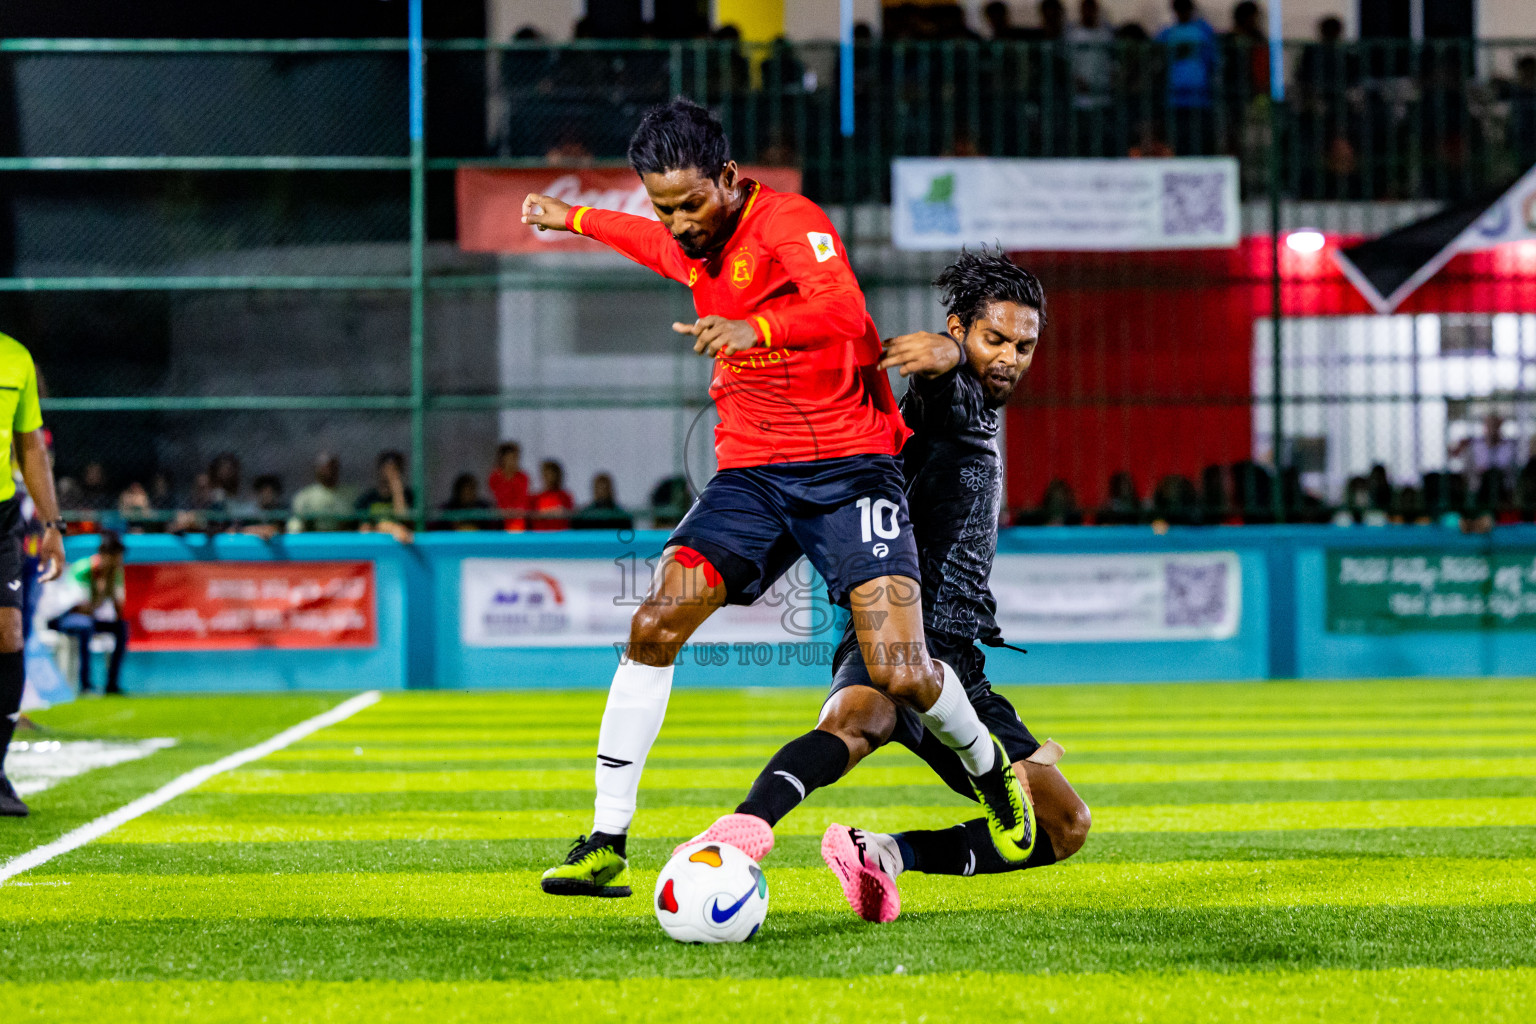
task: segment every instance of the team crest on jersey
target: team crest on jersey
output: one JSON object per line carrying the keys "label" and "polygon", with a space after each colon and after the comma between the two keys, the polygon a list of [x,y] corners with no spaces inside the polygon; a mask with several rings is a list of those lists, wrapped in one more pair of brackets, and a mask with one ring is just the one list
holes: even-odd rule
{"label": "team crest on jersey", "polygon": [[807,236],[816,258],[817,262],[823,262],[835,256],[835,250],[831,233],[809,232]]}
{"label": "team crest on jersey", "polygon": [[689,269],[687,285],[690,289],[696,284],[698,277],[698,267],[692,267]]}
{"label": "team crest on jersey", "polygon": [[755,258],[749,250],[744,248],[737,251],[732,257],[730,265],[730,278],[731,284],[739,289],[744,289],[751,283],[755,270]]}

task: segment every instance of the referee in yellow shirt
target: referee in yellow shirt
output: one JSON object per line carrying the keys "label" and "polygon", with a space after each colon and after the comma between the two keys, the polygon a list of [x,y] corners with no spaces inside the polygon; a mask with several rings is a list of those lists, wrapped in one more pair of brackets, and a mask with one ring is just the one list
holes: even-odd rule
{"label": "referee in yellow shirt", "polygon": [[0,333],[0,473],[0,816],[25,816],[29,812],[4,774],[4,760],[19,714],[24,684],[24,667],[22,610],[24,589],[22,541],[27,527],[21,515],[11,460],[14,447],[25,484],[45,528],[39,553],[45,581],[58,577],[66,561],[62,539],[66,527],[60,517],[48,452],[43,434],[35,366],[29,352],[16,340]]}

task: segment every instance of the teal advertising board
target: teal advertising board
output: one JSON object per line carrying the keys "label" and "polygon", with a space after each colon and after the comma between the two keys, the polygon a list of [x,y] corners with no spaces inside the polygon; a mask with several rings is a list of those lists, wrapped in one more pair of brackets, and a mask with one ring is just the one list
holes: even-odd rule
{"label": "teal advertising board", "polygon": [[[1477,536],[1437,527],[1378,529],[1308,526],[1176,528],[1160,535],[1144,527],[1052,527],[1002,530],[999,540],[998,600],[1006,602],[1008,639],[1029,651],[988,651],[987,676],[999,684],[1220,679],[1536,675],[1536,526],[1515,525]],[[529,564],[557,580],[567,597],[590,575],[572,560],[589,560],[608,595],[632,603],[636,589],[614,591],[633,555],[635,571],[666,542],[665,532],[642,531],[625,539],[601,533],[427,533],[404,545],[382,534],[302,534],[265,541],[249,535],[130,535],[128,562],[372,560],[377,588],[377,644],[359,648],[129,652],[123,683],[130,692],[355,688],[605,687],[627,627],[627,606],[611,621],[599,621],[590,601],[567,600],[567,636],[536,644],[505,630],[509,620],[481,621],[538,592]],[[729,657],[701,662],[692,649],[678,673],[678,686],[827,686],[831,642],[781,643],[753,634],[707,643],[698,646]],[[80,534],[67,539],[72,558],[91,553],[98,538]]]}
{"label": "teal advertising board", "polygon": [[1536,547],[1474,552],[1424,548],[1391,550],[1339,549],[1327,551],[1327,631],[1345,634],[1389,634],[1430,631],[1536,630]]}

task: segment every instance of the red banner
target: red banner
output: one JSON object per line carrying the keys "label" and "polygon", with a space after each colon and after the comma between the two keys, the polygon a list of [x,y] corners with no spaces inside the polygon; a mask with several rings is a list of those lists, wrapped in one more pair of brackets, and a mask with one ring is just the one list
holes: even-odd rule
{"label": "red banner", "polygon": [[[540,232],[520,222],[522,202],[528,193],[546,194],[570,204],[615,210],[652,218],[656,217],[638,177],[629,168],[553,168],[533,170],[514,170],[459,167],[456,179],[458,234],[460,248],[466,251],[517,253],[573,251],[596,251],[600,244],[567,232],[549,231]],[[742,174],[779,191],[799,192],[802,177],[797,169],[777,167],[742,167]]]}
{"label": "red banner", "polygon": [[191,562],[125,565],[126,611],[134,650],[224,650],[237,649],[370,647],[376,645],[376,611],[374,569],[371,561],[330,562]]}

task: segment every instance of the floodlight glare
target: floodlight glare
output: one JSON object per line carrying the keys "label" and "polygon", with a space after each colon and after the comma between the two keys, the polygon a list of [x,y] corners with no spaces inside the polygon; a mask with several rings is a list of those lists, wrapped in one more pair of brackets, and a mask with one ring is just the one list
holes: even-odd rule
{"label": "floodlight glare", "polygon": [[1321,251],[1326,243],[1325,236],[1319,231],[1311,229],[1303,229],[1290,232],[1286,239],[1286,245],[1294,252],[1305,254],[1311,254]]}

